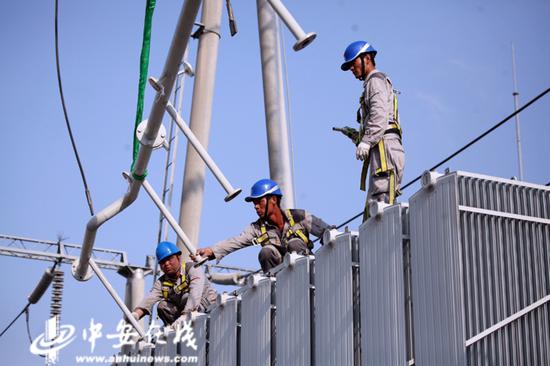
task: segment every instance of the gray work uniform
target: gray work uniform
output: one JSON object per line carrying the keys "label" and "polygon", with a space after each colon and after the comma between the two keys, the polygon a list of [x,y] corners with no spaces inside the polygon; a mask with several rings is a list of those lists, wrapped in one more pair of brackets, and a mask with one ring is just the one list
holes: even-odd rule
{"label": "gray work uniform", "polygon": [[157,313],[166,326],[171,324],[182,315],[195,311],[205,312],[209,305],[215,302],[217,295],[215,289],[211,285],[202,269],[193,267],[194,262],[188,262],[185,267],[187,287],[181,290],[179,288],[182,283],[182,278],[173,279],[169,278],[164,274],[156,280],[151,291],[140,303],[136,308],[139,308],[151,315],[154,304],[158,302]]}
{"label": "gray work uniform", "polygon": [[[259,261],[263,271],[267,273],[270,269],[280,264],[286,252],[296,252],[303,255],[308,255],[313,245],[309,239],[309,233],[317,237],[322,237],[325,230],[335,228],[327,224],[321,219],[311,214],[304,210],[290,209],[290,213],[295,225],[291,225],[287,212],[283,211],[283,216],[285,220],[282,232],[274,225],[262,219],[259,219],[248,226],[237,236],[216,243],[212,248],[215,258],[219,261],[225,256],[234,251],[252,245],[261,245],[262,247],[258,256]],[[298,232],[304,233],[302,237]],[[307,241],[303,240],[304,235]]]}
{"label": "gray work uniform", "polygon": [[360,104],[361,104],[358,119],[360,123],[360,142],[366,143],[369,147],[369,161],[364,163],[362,175],[362,190],[367,167],[370,169],[368,189],[364,220],[368,217],[368,205],[375,201],[381,201],[392,204],[395,202],[395,198],[399,193],[399,188],[402,180],[405,160],[398,115],[396,100],[391,82],[386,75],[375,69],[368,76],[363,85],[364,89]]}

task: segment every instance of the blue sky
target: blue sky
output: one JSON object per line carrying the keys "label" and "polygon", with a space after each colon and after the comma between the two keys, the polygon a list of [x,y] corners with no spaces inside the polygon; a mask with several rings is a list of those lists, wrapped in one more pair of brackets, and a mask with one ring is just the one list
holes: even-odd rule
{"label": "blue sky", "polygon": [[[400,1],[386,2],[305,0],[285,3],[307,33],[314,30],[319,35],[313,44],[298,53],[291,50],[294,39],[285,27],[283,31],[288,77],[296,204],[337,225],[362,210],[365,193],[358,191],[360,163],[355,160],[353,144],[331,131],[331,126],[353,125],[361,83],[339,69],[344,48],[351,42],[363,38],[378,48],[377,66],[391,77],[400,94],[400,107],[406,155],[405,184],[513,111],[511,43],[515,42],[520,106],[550,86],[550,2],[541,0],[511,1]],[[0,183],[0,233],[53,241],[60,233],[71,243],[81,243],[89,216],[81,180],[68,138],[57,88],[54,46],[54,1],[23,0],[4,4],[0,17],[0,39],[3,45],[1,94],[3,142],[0,146],[3,165]],[[74,134],[97,212],[122,195],[127,187],[120,174],[130,166],[145,1],[110,1],[76,2],[60,1],[59,20],[61,67],[66,101]],[[239,29],[237,36],[230,38],[224,7],[209,151],[230,181],[246,193],[253,182],[269,174],[264,117],[256,11],[255,1],[232,1]],[[153,253],[158,227],[158,211],[143,191],[134,205],[104,225],[97,234],[96,246],[127,251],[130,263],[143,265],[146,255]],[[66,264],[62,323],[76,325],[78,335],[93,320],[104,323],[104,334],[113,333],[121,313],[95,277],[84,284],[73,279]],[[450,168],[509,178],[518,174],[513,121],[444,166]],[[255,218],[253,209],[240,198],[225,204],[225,192],[208,172],[199,246],[205,246],[235,234]],[[547,96],[521,114],[525,180],[543,184],[550,182],[549,100]],[[48,263],[0,257],[2,328],[20,311]],[[150,76],[160,75],[182,2],[158,1],[153,22]],[[19,320],[0,341],[0,353],[6,364],[43,364],[43,360],[29,353],[23,320]],[[49,291],[40,303],[31,308],[31,330],[34,337],[43,332],[43,323],[49,315]],[[158,192],[161,188],[165,152],[158,150],[150,161],[148,179]],[[222,263],[256,269],[256,247],[229,256]],[[74,355],[89,354],[89,345],[80,338],[61,352],[61,366],[74,364]],[[178,215],[185,148],[180,147],[173,215]],[[113,341],[101,338],[94,354],[111,355]],[[187,79],[183,117],[188,120],[193,79]],[[124,291],[124,278],[108,270],[106,274],[121,295]],[[146,92],[144,116],[148,116],[153,94],[149,86]],[[197,41],[190,41],[189,60],[194,65]],[[418,189],[417,184],[404,192],[402,202]],[[358,220],[349,226],[357,230]]]}

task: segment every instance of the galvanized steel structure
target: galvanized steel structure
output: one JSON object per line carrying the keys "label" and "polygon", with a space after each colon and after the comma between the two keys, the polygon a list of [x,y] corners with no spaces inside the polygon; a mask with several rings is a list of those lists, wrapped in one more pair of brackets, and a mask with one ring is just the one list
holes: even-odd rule
{"label": "galvanized steel structure", "polygon": [[[371,218],[359,227],[359,233],[345,231],[308,258],[290,253],[271,276],[251,275],[247,284],[230,295],[223,294],[200,324],[193,322],[203,349],[199,363],[211,365],[410,365],[550,365],[550,187],[461,172],[442,175],[427,172],[423,178],[423,187],[411,197],[409,204],[377,205],[371,210]],[[132,352],[141,354],[184,354],[186,347],[182,344],[172,348],[144,346]]]}

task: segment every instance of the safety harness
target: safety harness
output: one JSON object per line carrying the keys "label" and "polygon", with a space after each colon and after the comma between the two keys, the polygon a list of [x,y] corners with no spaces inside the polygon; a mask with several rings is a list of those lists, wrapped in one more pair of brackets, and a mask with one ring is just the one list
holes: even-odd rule
{"label": "safety harness", "polygon": [[[380,168],[371,174],[378,176],[389,175],[389,204],[395,203],[395,198],[401,193],[396,189],[395,174],[394,170],[388,168],[384,139],[382,137],[377,144],[380,158]],[[396,90],[393,90],[393,120],[389,121],[388,126],[384,134],[396,133],[402,139],[402,131],[399,120],[397,93]],[[366,126],[364,125],[362,116],[366,116],[368,111],[364,95],[363,93],[360,98],[360,106],[357,112],[357,122],[361,125],[356,143],[358,145],[364,135]],[[364,191],[366,190],[366,181],[369,164],[369,159],[366,159],[363,164],[360,183],[360,189]],[[377,72],[370,77],[375,77],[386,80],[391,87],[392,85],[391,81],[383,72]],[[363,221],[365,221],[368,217],[368,201],[366,201],[364,210]]]}
{"label": "safety harness", "polygon": [[162,282],[162,292],[164,299],[167,299],[171,290],[178,294],[188,291],[189,289],[186,272],[186,263],[183,261],[181,269],[181,282],[179,286],[175,284],[170,281],[166,280]]}
{"label": "safety harness", "polygon": [[[286,232],[283,241],[285,245],[291,237],[297,237],[304,241],[311,250],[312,245],[313,246],[307,235],[304,232],[296,223],[290,209],[284,210],[284,212],[290,227]],[[265,222],[261,222],[260,229],[261,235],[254,239],[254,244],[263,246],[269,243],[269,236],[266,229]]]}

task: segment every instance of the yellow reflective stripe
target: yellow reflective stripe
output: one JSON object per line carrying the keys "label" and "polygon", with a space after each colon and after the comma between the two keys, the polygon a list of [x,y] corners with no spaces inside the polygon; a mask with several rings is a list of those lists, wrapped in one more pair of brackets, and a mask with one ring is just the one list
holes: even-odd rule
{"label": "yellow reflective stripe", "polygon": [[302,231],[302,230],[299,229],[295,231],[295,235],[296,234],[303,240],[306,245],[309,241],[308,239]]}
{"label": "yellow reflective stripe", "polygon": [[287,218],[289,221],[289,223],[291,227],[295,225],[295,223],[290,211],[290,209],[287,209],[286,212]]}
{"label": "yellow reflective stripe", "polygon": [[395,175],[393,170],[390,171],[389,180],[389,203],[390,205],[395,203],[395,197],[396,193],[395,190]]}
{"label": "yellow reflective stripe", "polygon": [[368,172],[369,161],[368,159],[363,162],[363,164],[361,173],[360,184],[360,190],[365,191],[366,189],[367,172]]}
{"label": "yellow reflective stripe", "polygon": [[376,170],[375,174],[382,173],[388,171],[386,156],[385,151],[385,146],[384,141],[382,138],[378,144],[378,148],[380,157],[380,168]]}

